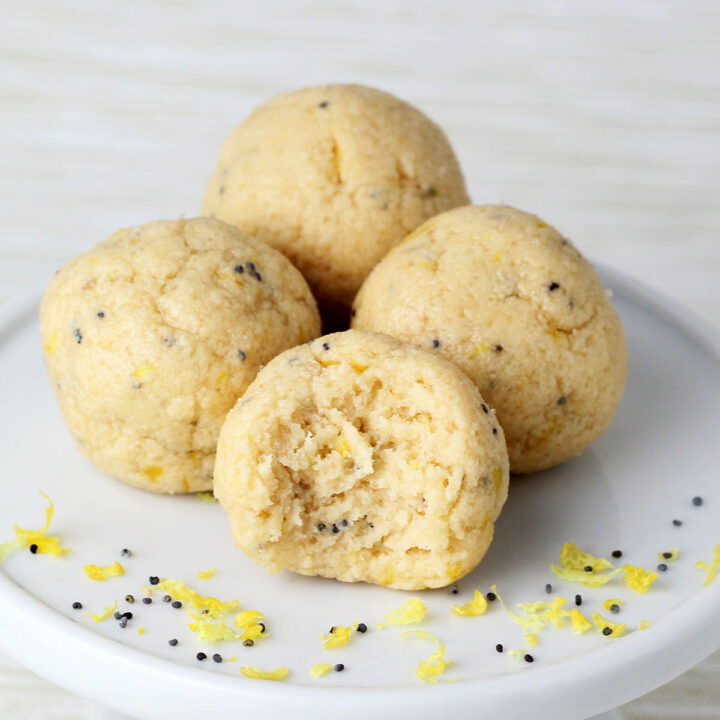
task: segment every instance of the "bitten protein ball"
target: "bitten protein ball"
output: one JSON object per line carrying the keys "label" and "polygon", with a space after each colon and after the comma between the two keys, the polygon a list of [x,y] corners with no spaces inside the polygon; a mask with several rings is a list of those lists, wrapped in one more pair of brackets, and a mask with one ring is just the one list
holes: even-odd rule
{"label": "bitten protein ball", "polygon": [[132,485],[155,492],[176,493],[211,489],[216,441],[225,415],[265,363],[279,352],[320,333],[319,317],[313,296],[298,270],[282,254],[223,222],[206,219],[155,222],[118,231],[107,240],[65,265],[50,282],[41,305],[41,327],[47,367],[62,413],[81,450],[105,472]]}
{"label": "bitten protein ball", "polygon": [[507,497],[508,461],[502,430],[470,380],[444,358],[380,334],[350,331],[326,336],[282,353],[266,366],[227,417],[220,436],[215,472],[215,493],[228,517],[234,541],[244,552],[271,572],[285,570],[349,581],[364,581],[402,589],[443,587],[472,570],[483,557],[492,539],[494,524]]}
{"label": "bitten protein ball", "polygon": [[364,278],[390,248],[426,219],[444,210],[469,202],[459,165],[442,130],[417,109],[387,93],[357,85],[332,85],[305,89],[279,96],[257,109],[230,134],[221,151],[217,169],[206,187],[202,213],[224,220],[265,241],[285,253],[303,273],[323,308],[348,307]]}
{"label": "bitten protein ball", "polygon": [[594,441],[610,423],[623,395],[626,373],[626,352],[622,326],[594,269],[564,236],[535,216],[506,206],[469,206],[448,211],[428,221],[397,246],[372,271],[355,300],[353,328],[383,332],[423,347],[431,348],[455,362],[472,379],[490,406],[495,408],[506,435],[511,472],[528,473],[548,468],[575,456]]}

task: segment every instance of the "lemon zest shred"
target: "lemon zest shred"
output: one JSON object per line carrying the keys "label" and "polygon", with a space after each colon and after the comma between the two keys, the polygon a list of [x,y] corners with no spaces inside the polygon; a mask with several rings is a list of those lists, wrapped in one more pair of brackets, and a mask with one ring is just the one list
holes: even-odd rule
{"label": "lemon zest shred", "polygon": [[623,571],[619,568],[607,573],[602,574],[567,568],[552,565],[551,568],[554,574],[560,578],[567,581],[579,583],[587,586],[596,587],[603,586]]}
{"label": "lemon zest shred", "polygon": [[602,603],[601,607],[605,610],[610,612],[613,605],[622,606],[622,600],[615,598],[609,598]]}
{"label": "lemon zest shred", "polygon": [[384,622],[377,625],[378,629],[389,626],[396,626],[413,624],[421,622],[424,619],[427,608],[424,602],[418,598],[409,598],[402,603],[383,617]]}
{"label": "lemon zest shred", "polygon": [[583,633],[592,628],[592,624],[576,607],[568,613],[573,631],[579,634]]}
{"label": "lemon zest shred", "polygon": [[593,622],[598,631],[602,633],[603,629],[610,628],[611,632],[607,637],[618,637],[622,635],[626,628],[626,624],[620,624],[614,623],[606,619],[597,612],[594,612],[592,616]]}
{"label": "lemon zest shred", "polygon": [[592,567],[592,572],[598,572],[608,569],[613,569],[614,565],[604,558],[596,557],[589,553],[582,551],[574,543],[566,543],[563,547],[560,557],[560,563],[563,567],[571,569],[582,570],[588,566]]}
{"label": "lemon zest shred", "polygon": [[524,637],[526,643],[530,646],[536,646],[538,643],[538,638],[537,634],[533,633],[526,633]]}
{"label": "lemon zest shred", "polygon": [[85,565],[83,569],[88,577],[93,580],[100,581],[104,581],[111,577],[120,576],[124,576],[124,568],[119,562],[115,561],[112,565],[102,566],[91,564]]}
{"label": "lemon zest shred", "polygon": [[137,632],[139,635],[143,635],[144,634],[146,629],[145,627],[140,627]]}
{"label": "lemon zest shred", "polygon": [[[205,619],[214,618],[220,618],[239,609],[240,605],[238,600],[222,601],[214,597],[201,595],[181,581],[172,578],[162,580],[156,585],[143,588],[149,592],[156,590],[164,590],[174,598],[181,601],[189,606],[188,613],[192,607],[197,614],[201,614]],[[204,610],[209,611],[204,614]]]}
{"label": "lemon zest shred", "polygon": [[487,601],[484,595],[475,589],[472,599],[466,604],[459,606],[454,603],[451,612],[454,614],[461,616],[478,616],[482,615],[487,611],[488,605]]}
{"label": "lemon zest shred", "polygon": [[439,639],[435,636],[425,631],[417,629],[419,630],[412,630],[406,631],[401,634],[401,638],[403,638],[410,635],[414,635],[420,638],[429,640],[436,643],[441,644]]}
{"label": "lemon zest shred", "polygon": [[508,655],[518,660],[522,658],[527,654],[527,650],[524,648],[517,648],[508,650]]}
{"label": "lemon zest shred", "polygon": [[257,666],[241,666],[239,669],[242,674],[246,677],[254,679],[277,681],[282,681],[288,676],[289,672],[287,668],[282,666],[277,667],[275,670],[267,671],[260,670]]}
{"label": "lemon zest shred", "polygon": [[216,503],[217,499],[212,492],[198,492],[195,497],[202,502],[207,503]]}
{"label": "lemon zest shred", "polygon": [[314,677],[322,677],[328,674],[333,668],[332,664],[328,663],[319,663],[310,668],[310,675]]}
{"label": "lemon zest shred", "polygon": [[503,609],[511,618],[514,622],[524,628],[526,632],[531,634],[539,632],[544,626],[544,621],[536,614],[531,615],[528,617],[523,617],[510,610],[505,604],[503,599],[497,589],[496,585],[492,585],[491,589],[499,601]]}
{"label": "lemon zest shred", "polygon": [[195,622],[189,624],[190,631],[196,632],[199,640],[214,642],[239,639],[241,635],[228,628],[224,620],[217,621],[210,619],[200,619]]}
{"label": "lemon zest shred", "polygon": [[115,601],[113,605],[106,607],[98,614],[87,613],[89,612],[82,613],[86,616],[91,618],[96,623],[100,622],[106,619],[112,615],[117,609],[117,601]]}
{"label": "lemon zest shred", "polygon": [[623,582],[635,591],[641,594],[645,594],[653,583],[658,577],[658,573],[641,567],[637,567],[625,564],[624,569]]}
{"label": "lemon zest shred", "polygon": [[38,554],[50,554],[56,556],[61,556],[69,553],[71,548],[62,548],[59,537],[46,535],[52,521],[54,510],[54,506],[48,495],[43,492],[39,491],[46,500],[48,504],[45,510],[45,523],[40,529],[34,530],[21,528],[15,524],[14,528],[15,536],[12,540],[0,544],[0,562],[2,562],[14,551],[36,545]]}
{"label": "lemon zest shred", "polygon": [[543,618],[547,618],[557,628],[564,626],[564,617],[568,616],[568,611],[564,610],[564,606],[567,605],[567,601],[561,597],[556,597],[552,602],[550,608],[543,613]]}
{"label": "lemon zest shred", "polygon": [[696,563],[696,568],[707,572],[707,578],[704,586],[707,587],[717,578],[720,567],[720,545],[716,545],[714,548],[714,557],[711,563],[709,564],[702,561]]}
{"label": "lemon zest shred", "polygon": [[426,660],[420,662],[415,672],[418,677],[424,682],[433,684],[437,682],[436,677],[442,674],[453,664],[454,660],[446,660],[444,655],[445,651],[445,645],[440,644],[437,650],[430,655]]}
{"label": "lemon zest shred", "polygon": [[353,632],[357,630],[358,624],[356,623],[349,626],[333,626],[332,630],[333,631],[326,636],[321,634],[324,648],[328,650],[346,645],[350,640]]}
{"label": "lemon zest shred", "polygon": [[215,568],[212,568],[206,571],[202,571],[198,573],[198,579],[201,580],[205,580],[210,579],[213,577],[216,570]]}
{"label": "lemon zest shred", "polygon": [[647,629],[650,625],[649,621],[645,620],[640,620],[638,623],[638,630],[642,631],[643,630]]}
{"label": "lemon zest shred", "polygon": [[233,656],[226,659],[226,662],[232,662],[237,661],[238,658],[235,656]]}

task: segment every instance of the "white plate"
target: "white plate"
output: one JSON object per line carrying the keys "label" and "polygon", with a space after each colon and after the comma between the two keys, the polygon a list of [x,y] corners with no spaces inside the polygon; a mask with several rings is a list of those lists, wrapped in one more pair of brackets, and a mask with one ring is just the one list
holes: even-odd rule
{"label": "white plate", "polygon": [[[496,539],[479,569],[460,581],[458,596],[446,589],[421,593],[430,610],[420,627],[441,637],[454,664],[436,686],[423,685],[413,671],[435,648],[425,640],[399,638],[403,628],[375,629],[382,615],[413,594],[291,575],[268,576],[232,546],[221,509],[192,497],[157,497],[123,485],[99,473],[73,446],[47,382],[41,357],[35,306],[7,319],[0,328],[1,426],[0,539],[12,536],[12,523],[39,527],[43,518],[42,488],[57,504],[53,529],[73,551],[63,558],[17,552],[0,567],[0,645],[22,663],[60,685],[139,718],[183,720],[206,716],[221,720],[247,714],[255,719],[396,717],[472,719],[500,715],[506,720],[534,717],[577,720],[626,702],[677,676],[720,646],[720,581],[703,590],[704,576],[694,565],[708,559],[720,538],[718,475],[720,464],[720,342],[706,327],[615,272],[604,272],[628,335],[629,367],[627,395],[610,429],[593,448],[565,465],[532,477],[513,479],[509,500],[497,526]],[[495,651],[496,642],[508,648],[523,648],[523,633],[495,602],[485,617],[463,618],[449,614],[453,602],[466,602],[476,587],[486,592],[495,583],[508,604],[544,599],[547,581],[569,601],[581,592],[587,616],[612,596],[626,601],[618,620],[634,630],[642,618],[652,623],[649,629],[611,640],[594,631],[578,637],[567,627],[542,632],[532,666]],[[272,637],[248,649],[238,643],[200,644],[187,627],[188,615],[161,602],[127,607],[121,599],[129,592],[139,596],[149,574],[179,578],[203,592],[265,612]],[[659,552],[678,546],[681,554],[644,597],[615,581],[598,590],[561,582],[549,572],[564,542],[571,539],[581,547],[604,557],[621,548],[625,563],[656,567]],[[358,620],[371,629],[343,648],[325,652],[319,636],[331,626]],[[124,631],[112,619],[96,624],[70,607],[78,599],[93,613],[115,600],[136,615]],[[238,665],[288,666],[291,677],[281,683],[245,679]],[[96,583],[84,577],[84,563],[109,564],[117,559],[125,565],[126,576]],[[308,676],[312,664],[344,662],[347,671],[318,679]],[[197,662],[198,650],[240,658],[236,663]],[[215,579],[199,582],[197,572],[216,566]],[[123,546],[133,550],[130,560],[119,557]],[[691,504],[694,495],[704,496],[702,508]],[[181,639],[177,648],[166,644],[171,636]]]}

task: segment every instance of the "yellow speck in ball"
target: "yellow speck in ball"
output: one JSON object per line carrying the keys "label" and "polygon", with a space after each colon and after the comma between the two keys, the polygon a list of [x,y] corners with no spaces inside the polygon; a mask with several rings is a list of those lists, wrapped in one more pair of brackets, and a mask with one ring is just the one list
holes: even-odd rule
{"label": "yellow speck in ball", "polygon": [[409,598],[402,603],[396,608],[384,616],[384,622],[377,625],[378,629],[388,626],[393,626],[406,625],[418,623],[424,619],[427,608],[424,602],[418,598]]}
{"label": "yellow speck in ball", "polygon": [[140,473],[152,481],[156,481],[160,476],[163,472],[163,468],[159,466],[151,465],[144,468]]}
{"label": "yellow speck in ball", "polygon": [[115,561],[112,565],[105,566],[101,566],[90,564],[84,566],[84,571],[90,579],[98,581],[104,581],[111,577],[124,575],[124,568],[119,562]]}
{"label": "yellow speck in ball", "polygon": [[141,381],[146,380],[153,374],[156,369],[155,365],[151,364],[146,364],[136,369],[132,376]]}

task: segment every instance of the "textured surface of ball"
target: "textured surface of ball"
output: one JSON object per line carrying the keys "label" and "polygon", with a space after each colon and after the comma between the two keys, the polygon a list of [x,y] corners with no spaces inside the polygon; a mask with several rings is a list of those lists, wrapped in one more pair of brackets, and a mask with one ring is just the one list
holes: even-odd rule
{"label": "textured surface of ball", "polygon": [[319,317],[312,294],[299,272],[281,253],[217,220],[195,219],[156,222],[120,231],[63,267],[48,285],[41,307],[41,327],[47,367],[62,413],[81,450],[108,474],[147,490],[172,493],[211,489],[216,441],[224,416],[251,382],[261,366],[280,351],[319,334]]}
{"label": "textured surface of ball", "polygon": [[217,169],[206,187],[202,213],[222,219],[271,244],[287,255],[306,277],[322,307],[333,308],[348,306],[367,273],[393,245],[432,215],[468,202],[464,181],[456,159],[443,131],[421,112],[390,94],[358,85],[333,85],[305,89],[281,95],[255,110],[226,140],[220,154]]}
{"label": "textured surface of ball", "polygon": [[353,328],[384,332],[417,345],[432,348],[455,362],[475,383],[486,400],[496,410],[506,437],[512,472],[534,472],[571,458],[592,443],[610,423],[623,395],[626,372],[626,351],[621,323],[597,274],[569,240],[535,216],[506,206],[469,206],[448,211],[430,220],[391,251],[367,278],[354,303]]}
{"label": "textured surface of ball", "polygon": [[508,462],[502,431],[475,387],[454,365],[435,355],[384,335],[351,331],[329,335],[279,355],[264,368],[229,415],[221,431],[215,473],[215,493],[228,516],[234,540],[245,553],[274,573],[285,569],[349,581],[364,581],[396,588],[415,589],[445,586],[472,570],[483,557],[491,541],[495,521],[507,496]]}

